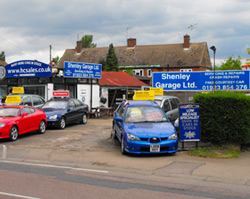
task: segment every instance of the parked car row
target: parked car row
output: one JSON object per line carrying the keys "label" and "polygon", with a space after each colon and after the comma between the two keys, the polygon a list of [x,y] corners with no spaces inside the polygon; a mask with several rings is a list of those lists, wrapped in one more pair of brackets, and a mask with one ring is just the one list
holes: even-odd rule
{"label": "parked car row", "polygon": [[[67,97],[59,98],[53,98],[46,102],[39,98],[35,95],[21,95],[21,101],[17,104],[4,104],[0,106],[0,138],[8,138],[13,141],[17,139],[19,135],[30,132],[34,131],[38,131],[40,133],[45,133],[47,126],[63,129],[69,124],[79,122],[83,124],[87,124],[88,114],[88,105],[84,104],[77,99]],[[36,109],[36,100],[45,103],[40,107],[41,103]]]}
{"label": "parked car row", "polygon": [[[129,153],[139,154],[144,153],[174,153],[178,151],[178,133],[176,130],[178,122],[179,110],[179,106],[180,102],[178,98],[173,96],[156,96],[154,100],[123,100],[114,113],[111,138],[120,142],[122,154]],[[88,106],[77,99],[66,97],[54,97],[47,101],[36,95],[21,95],[19,105],[0,106],[0,138],[8,138],[13,141],[17,139],[19,135],[29,132],[34,131],[41,133],[45,133],[47,126],[63,129],[69,124],[78,122],[86,125],[88,117]],[[13,94],[11,98],[15,97]],[[175,128],[173,124],[175,121]]]}

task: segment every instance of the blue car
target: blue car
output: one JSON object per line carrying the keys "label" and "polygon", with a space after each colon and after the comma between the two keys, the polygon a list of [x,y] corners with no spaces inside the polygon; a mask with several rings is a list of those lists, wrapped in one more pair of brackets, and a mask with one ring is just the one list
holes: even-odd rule
{"label": "blue car", "polygon": [[174,153],[178,151],[178,138],[174,127],[169,120],[167,116],[163,110],[156,102],[152,101],[147,101],[133,100],[131,101],[123,101],[119,106],[114,113],[113,124],[113,129],[111,135],[112,139],[120,141],[121,147],[121,153],[123,154],[127,153],[140,154],[163,153]]}
{"label": "blue car", "polygon": [[56,127],[62,129],[64,129],[67,124],[79,122],[83,124],[87,124],[88,113],[89,113],[88,109],[88,105],[84,104],[80,101],[77,99],[70,98],[66,97],[62,98],[58,97],[55,97],[46,102],[42,109],[45,113],[47,117],[47,123],[48,127]]}

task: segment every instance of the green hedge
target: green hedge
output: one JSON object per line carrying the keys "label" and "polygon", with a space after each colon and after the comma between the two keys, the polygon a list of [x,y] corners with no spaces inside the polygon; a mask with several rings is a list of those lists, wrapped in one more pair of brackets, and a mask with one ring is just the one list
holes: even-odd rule
{"label": "green hedge", "polygon": [[238,144],[250,144],[250,96],[247,96],[243,93],[238,93],[230,91],[217,91],[213,93],[202,93],[194,95],[194,102],[200,104],[200,111],[201,133],[201,141],[209,141],[215,144],[231,143]]}

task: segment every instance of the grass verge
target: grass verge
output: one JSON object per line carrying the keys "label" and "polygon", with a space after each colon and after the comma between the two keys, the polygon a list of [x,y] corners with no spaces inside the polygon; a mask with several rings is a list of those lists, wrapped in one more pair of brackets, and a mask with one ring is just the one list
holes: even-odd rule
{"label": "grass verge", "polygon": [[210,146],[212,147],[207,147],[196,149],[190,150],[188,153],[188,155],[201,157],[206,158],[237,158],[239,155],[240,151],[238,148],[225,146]]}

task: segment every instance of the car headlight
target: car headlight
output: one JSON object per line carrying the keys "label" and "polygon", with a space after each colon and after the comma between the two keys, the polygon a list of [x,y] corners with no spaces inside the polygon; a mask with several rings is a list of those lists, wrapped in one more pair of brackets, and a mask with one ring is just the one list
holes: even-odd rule
{"label": "car headlight", "polygon": [[3,127],[7,126],[6,125],[5,123],[0,123],[0,128]]}
{"label": "car headlight", "polygon": [[138,137],[128,133],[127,132],[127,136],[129,140],[136,141],[140,141],[140,139]]}
{"label": "car headlight", "polygon": [[57,119],[57,115],[52,115],[54,116],[50,116],[49,119]]}
{"label": "car headlight", "polygon": [[178,137],[176,133],[172,134],[169,138],[169,140],[176,140]]}

